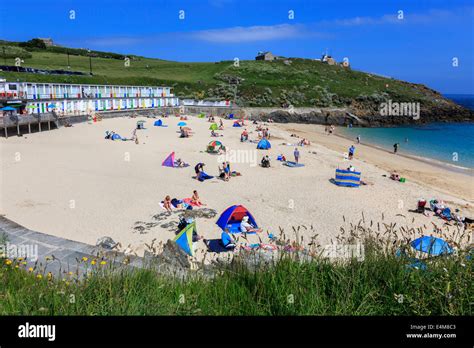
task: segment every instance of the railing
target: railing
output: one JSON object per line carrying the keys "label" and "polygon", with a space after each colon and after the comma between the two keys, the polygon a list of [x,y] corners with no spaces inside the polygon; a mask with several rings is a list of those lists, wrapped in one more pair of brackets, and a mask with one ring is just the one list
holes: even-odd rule
{"label": "railing", "polygon": [[[28,95],[25,92],[20,99],[37,100],[78,99],[111,99],[134,98],[171,98],[175,97],[174,94],[165,95],[163,92],[162,95],[157,95],[153,94],[147,95],[124,93],[120,94],[114,93],[107,93],[107,94],[91,92],[80,92],[78,93],[60,93],[62,94],[54,93],[41,93],[37,94],[33,93]],[[0,99],[4,99],[3,98],[0,92]],[[17,95],[16,99],[20,98]],[[15,100],[15,97],[10,98]]]}

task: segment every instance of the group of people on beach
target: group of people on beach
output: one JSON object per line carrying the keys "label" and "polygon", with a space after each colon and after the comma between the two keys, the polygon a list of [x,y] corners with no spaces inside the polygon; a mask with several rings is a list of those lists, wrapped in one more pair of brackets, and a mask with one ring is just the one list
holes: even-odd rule
{"label": "group of people on beach", "polygon": [[333,133],[335,129],[334,125],[329,125],[331,126],[326,126],[325,129],[325,133],[328,135],[334,134]]}
{"label": "group of people on beach", "polygon": [[202,202],[198,193],[197,190],[193,190],[193,194],[190,200],[184,201],[186,200],[180,200],[176,198],[171,198],[171,196],[167,195],[162,202],[163,208],[168,212],[172,212],[173,209],[187,209],[192,210],[192,206],[203,206],[207,205],[203,203]]}

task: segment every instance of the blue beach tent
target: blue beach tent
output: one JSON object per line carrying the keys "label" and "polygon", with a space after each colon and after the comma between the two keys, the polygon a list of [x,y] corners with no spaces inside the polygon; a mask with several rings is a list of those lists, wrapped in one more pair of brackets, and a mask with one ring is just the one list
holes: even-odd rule
{"label": "blue beach tent", "polygon": [[361,172],[358,172],[346,170],[336,169],[335,178],[335,184],[339,186],[354,187],[359,187],[360,185],[360,180]]}
{"label": "blue beach tent", "polygon": [[257,149],[262,149],[266,150],[271,148],[271,145],[269,141],[265,138],[261,139],[263,140],[260,140],[257,146]]}
{"label": "blue beach tent", "polygon": [[190,224],[189,224],[176,236],[174,240],[178,246],[190,256],[194,256],[194,253],[192,241],[193,232],[195,229],[195,222],[194,222]]}
{"label": "blue beach tent", "polygon": [[111,140],[120,140],[122,139],[120,135],[118,134],[113,134],[111,138]]}
{"label": "blue beach tent", "polygon": [[216,223],[224,231],[227,227],[230,233],[240,233],[240,224],[244,216],[248,216],[250,225],[251,224],[256,228],[258,228],[256,221],[252,215],[244,206],[240,205],[234,205],[229,207],[223,212],[219,218]]}
{"label": "blue beach tent", "polygon": [[453,252],[453,248],[445,241],[443,239],[430,236],[423,236],[414,240],[410,244],[414,249],[428,254],[434,256],[438,256],[444,254],[450,254]]}
{"label": "blue beach tent", "polygon": [[162,126],[163,124],[161,119],[158,120],[154,122],[154,126]]}

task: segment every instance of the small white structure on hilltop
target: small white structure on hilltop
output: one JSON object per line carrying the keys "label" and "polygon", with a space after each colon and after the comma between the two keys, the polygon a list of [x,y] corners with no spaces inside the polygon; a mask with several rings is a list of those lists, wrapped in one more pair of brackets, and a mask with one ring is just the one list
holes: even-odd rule
{"label": "small white structure on hilltop", "polygon": [[42,41],[43,41],[44,44],[48,47],[54,46],[53,40],[50,38],[37,38]]}
{"label": "small white structure on hilltop", "polygon": [[272,61],[276,59],[276,58],[272,53],[268,51],[264,52],[260,51],[255,58],[255,60],[257,60]]}

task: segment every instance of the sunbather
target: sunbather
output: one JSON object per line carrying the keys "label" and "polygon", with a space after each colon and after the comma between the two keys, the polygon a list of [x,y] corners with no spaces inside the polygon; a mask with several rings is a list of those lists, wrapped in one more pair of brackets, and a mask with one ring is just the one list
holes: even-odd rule
{"label": "sunbather", "polygon": [[395,171],[393,171],[390,176],[390,179],[397,181],[400,181],[400,175]]}
{"label": "sunbather", "polygon": [[229,230],[227,229],[221,233],[221,243],[224,248],[229,249],[233,249],[236,247],[234,239],[229,232]]}
{"label": "sunbather", "polygon": [[185,167],[189,165],[183,161],[179,158],[175,161],[175,166],[178,167]]}
{"label": "sunbather", "polygon": [[194,190],[191,199],[191,203],[192,203],[199,206],[203,206],[206,205],[201,202],[198,192],[197,191],[197,190]]}
{"label": "sunbather", "polygon": [[230,162],[226,162],[225,165],[224,171],[225,175],[225,180],[228,181],[229,181],[231,175]]}
{"label": "sunbather", "polygon": [[172,211],[171,198],[169,195],[167,195],[164,200],[163,203],[163,208],[169,212],[171,212]]}
{"label": "sunbather", "polygon": [[241,142],[247,141],[248,139],[248,133],[246,129],[242,132],[241,137]]}
{"label": "sunbather", "polygon": [[204,168],[205,164],[203,163],[199,163],[195,166],[194,170],[195,168],[195,172],[197,176],[202,170],[203,172]]}
{"label": "sunbather", "polygon": [[261,162],[261,166],[265,168],[269,168],[270,166],[270,159],[268,155],[266,155],[262,158]]}
{"label": "sunbather", "polygon": [[248,216],[244,216],[240,224],[240,230],[242,233],[255,232],[261,232],[261,229],[257,229],[247,221],[249,220]]}

